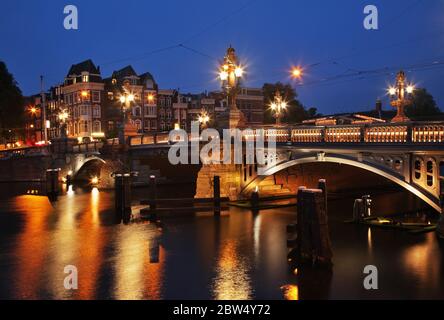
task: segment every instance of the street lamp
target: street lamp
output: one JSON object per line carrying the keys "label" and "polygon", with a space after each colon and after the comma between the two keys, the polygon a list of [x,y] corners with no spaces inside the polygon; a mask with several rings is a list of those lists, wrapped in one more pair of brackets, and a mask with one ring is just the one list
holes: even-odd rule
{"label": "street lamp", "polygon": [[288,105],[287,103],[282,97],[278,89],[275,94],[274,100],[270,105],[271,110],[275,113],[276,123],[277,127],[281,124],[281,120],[283,115],[283,113],[286,109]]}
{"label": "street lamp", "polygon": [[222,84],[223,91],[227,96],[229,107],[229,129],[237,128],[240,124],[242,127],[244,118],[241,111],[237,108],[236,104],[236,100],[237,92],[240,81],[244,74],[244,70],[242,66],[238,64],[237,57],[235,53],[235,49],[230,46],[219,69],[219,78]]}
{"label": "street lamp", "polygon": [[206,110],[202,110],[198,117],[198,121],[202,127],[206,127],[210,120],[210,118]]}
{"label": "street lamp", "polygon": [[303,75],[303,69],[299,66],[297,66],[292,68],[290,74],[291,72],[291,77],[295,79],[301,79]]}
{"label": "street lamp", "polygon": [[60,134],[63,138],[67,136],[66,123],[69,116],[69,115],[66,109],[62,109],[58,115],[58,117],[60,121],[62,124],[60,130]]}
{"label": "street lamp", "polygon": [[406,77],[404,72],[400,71],[397,75],[396,84],[388,89],[388,93],[390,96],[391,101],[391,105],[397,109],[397,114],[392,120],[392,122],[407,122],[411,120],[405,115],[405,107],[412,104],[412,96],[415,90],[415,88],[413,84],[406,85]]}
{"label": "street lamp", "polygon": [[124,92],[120,97],[119,99],[121,103],[122,121],[119,132],[119,143],[121,144],[125,144],[125,128],[130,119],[130,112],[128,114],[128,111],[129,111],[131,107],[131,103],[135,101],[135,97],[133,93],[129,92],[128,88],[124,88]]}

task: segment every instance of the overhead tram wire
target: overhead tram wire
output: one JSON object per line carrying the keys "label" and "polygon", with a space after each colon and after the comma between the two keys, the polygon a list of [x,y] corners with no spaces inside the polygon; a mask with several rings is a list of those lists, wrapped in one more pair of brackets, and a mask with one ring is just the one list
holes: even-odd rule
{"label": "overhead tram wire", "polygon": [[213,23],[204,28],[200,31],[193,35],[182,41],[181,44],[183,44],[187,43],[204,34],[213,28],[220,24],[224,22],[233,16],[241,12],[253,4],[261,0],[250,0],[240,7],[228,14],[222,17]]}
{"label": "overhead tram wire", "polygon": [[[417,71],[425,71],[430,70],[439,69],[444,67],[444,61],[439,62],[435,62],[424,64],[415,64],[408,66],[395,66],[357,72],[345,75],[346,74],[342,74],[325,78],[317,81],[313,81],[308,83],[303,83],[298,86],[303,86],[323,85],[332,85],[349,81],[360,80],[376,77],[393,75],[396,71],[400,69],[404,69],[408,72]],[[339,81],[344,80],[346,81]]]}
{"label": "overhead tram wire", "polygon": [[211,29],[229,19],[230,17],[239,13],[260,0],[251,0],[246,3],[237,9],[230,13],[224,16],[215,22],[207,26],[200,31],[178,43],[163,47],[158,48],[140,55],[124,58],[109,61],[102,64],[102,66],[106,66],[122,62],[129,61],[137,61],[142,60],[154,54],[155,54],[172,50],[176,48],[182,48],[195,53],[202,56],[213,59],[211,56],[185,45],[187,43],[203,34],[207,32]]}

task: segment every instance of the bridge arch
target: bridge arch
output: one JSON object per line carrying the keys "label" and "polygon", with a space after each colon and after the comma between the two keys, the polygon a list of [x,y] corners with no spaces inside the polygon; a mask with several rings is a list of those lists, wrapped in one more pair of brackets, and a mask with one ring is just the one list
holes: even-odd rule
{"label": "bridge arch", "polygon": [[74,181],[88,181],[94,176],[100,177],[100,172],[102,168],[106,163],[106,161],[98,157],[93,157],[85,158],[84,161],[80,161],[75,169],[72,176]]}
{"label": "bridge arch", "polygon": [[343,164],[363,169],[369,171],[392,181],[415,195],[428,204],[438,212],[443,213],[439,203],[439,199],[418,187],[409,183],[397,174],[375,164],[357,160],[339,155],[325,155],[321,157],[315,155],[307,156],[289,160],[278,164],[265,170],[261,176],[258,176],[249,183],[243,188],[242,193],[247,193],[253,189],[258,183],[267,177],[293,166],[302,164],[326,162],[329,163]]}

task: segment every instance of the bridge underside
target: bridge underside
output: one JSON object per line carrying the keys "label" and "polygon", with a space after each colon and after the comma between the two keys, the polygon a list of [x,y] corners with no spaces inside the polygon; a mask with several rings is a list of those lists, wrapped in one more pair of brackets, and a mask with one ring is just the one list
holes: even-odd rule
{"label": "bridge underside", "polygon": [[[277,162],[276,166],[264,167],[263,173],[259,177],[256,171],[245,180],[241,188],[243,194],[248,194],[266,178],[287,169],[298,165],[314,163],[332,163],[348,165],[368,171],[387,179],[407,190],[421,199],[437,211],[441,213],[442,211],[439,198],[442,178],[439,172],[443,162],[438,154],[425,156],[422,154],[405,154],[401,153],[397,154],[379,153],[347,152],[336,153],[330,152],[285,148],[280,148],[276,154]],[[247,171],[245,167],[252,165],[244,165],[242,170]]]}

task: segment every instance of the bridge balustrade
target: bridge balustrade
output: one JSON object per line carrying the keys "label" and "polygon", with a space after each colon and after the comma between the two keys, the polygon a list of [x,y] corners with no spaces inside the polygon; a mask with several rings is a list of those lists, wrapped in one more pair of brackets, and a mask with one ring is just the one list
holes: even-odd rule
{"label": "bridge balustrade", "polygon": [[265,141],[269,141],[270,136],[271,137],[275,137],[275,141],[277,142],[284,143],[288,142],[290,139],[290,135],[288,130],[286,129],[268,129],[266,130],[265,131]]}
{"label": "bridge balustrade", "polygon": [[78,145],[73,145],[72,150],[73,153],[80,153],[97,152],[103,147],[103,143],[98,141],[93,141],[95,142],[76,144]]}
{"label": "bridge balustrade", "polygon": [[325,142],[342,143],[357,143],[361,142],[361,127],[327,127],[325,130]]}
{"label": "bridge balustrade", "polygon": [[417,126],[413,127],[412,132],[412,139],[414,143],[439,143],[444,141],[444,125],[440,125],[434,124],[436,125],[425,125]]}
{"label": "bridge balustrade", "polygon": [[408,126],[372,126],[365,128],[364,138],[365,136],[364,141],[368,143],[403,143],[407,142],[408,132]]}
{"label": "bridge balustrade", "polygon": [[295,129],[291,130],[291,142],[296,143],[318,143],[323,141],[323,128],[297,128],[299,129]]}

